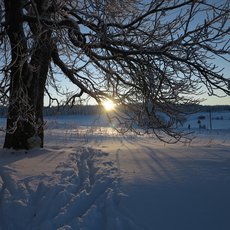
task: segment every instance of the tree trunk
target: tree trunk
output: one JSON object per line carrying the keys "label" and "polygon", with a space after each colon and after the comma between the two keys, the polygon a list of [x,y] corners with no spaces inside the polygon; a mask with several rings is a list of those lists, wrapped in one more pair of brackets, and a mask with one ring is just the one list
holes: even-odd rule
{"label": "tree trunk", "polygon": [[[15,71],[12,70],[11,79],[11,83],[10,102],[8,110],[7,121],[7,132],[5,138],[4,148],[25,149],[29,149],[35,147],[43,147],[44,139],[44,131],[43,110],[44,94],[46,79],[47,79],[48,69],[50,62],[50,56],[51,54],[49,42],[45,42],[41,44],[40,43],[32,58],[30,64],[25,64],[25,65],[20,74],[20,76],[16,76],[19,74],[14,74]],[[18,78],[25,80],[21,82],[18,82]]]}
{"label": "tree trunk", "polygon": [[[4,148],[23,149],[29,149],[35,147],[43,147],[44,138],[43,113],[43,101],[45,86],[46,79],[48,70],[48,66],[49,62],[44,65],[44,63],[40,61],[40,65],[37,65],[36,72],[26,71],[22,71],[23,78],[25,78],[24,87],[16,82],[15,76],[11,78],[12,83],[13,81],[10,96],[10,104],[8,109],[7,122],[7,132],[5,138]],[[42,58],[42,52],[37,56],[41,58],[33,61],[37,63],[37,61]]]}
{"label": "tree trunk", "polygon": [[7,34],[8,34],[11,46],[11,59],[12,59],[10,67],[10,86],[9,105],[7,119],[7,130],[4,144],[4,148],[23,149],[29,149],[35,147],[43,147],[44,132],[43,127],[43,100],[46,80],[50,63],[51,55],[50,39],[51,33],[47,31],[40,33],[34,42],[34,47],[33,54],[30,59],[30,63],[28,63],[28,50],[24,32],[21,6],[22,2],[21,0],[5,0],[6,16],[8,27]]}
{"label": "tree trunk", "polygon": [[44,121],[43,116],[44,96],[45,86],[51,59],[51,51],[50,40],[51,34],[52,33],[49,32],[42,34],[45,35],[41,37],[39,42],[36,48],[36,50],[31,60],[30,65],[34,70],[33,75],[31,83],[31,87],[34,90],[30,90],[29,97],[34,108],[36,131],[36,137],[39,137],[41,143],[40,147],[43,147],[44,139]]}

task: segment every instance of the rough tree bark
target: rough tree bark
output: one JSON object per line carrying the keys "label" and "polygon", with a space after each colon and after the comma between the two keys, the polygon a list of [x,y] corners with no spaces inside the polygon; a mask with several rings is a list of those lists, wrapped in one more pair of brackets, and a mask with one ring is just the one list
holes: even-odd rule
{"label": "rough tree bark", "polygon": [[43,147],[43,141],[44,137],[43,130],[43,100],[46,80],[51,57],[50,36],[50,32],[48,31],[44,32],[37,41],[35,51],[29,63],[26,56],[28,50],[23,28],[21,9],[21,1],[15,0],[5,0],[6,13],[6,17],[9,26],[7,31],[10,41],[12,53],[11,54],[12,61],[10,67],[10,91],[9,106],[7,120],[7,132],[5,137],[4,148],[24,149],[28,149],[35,146],[39,147]]}

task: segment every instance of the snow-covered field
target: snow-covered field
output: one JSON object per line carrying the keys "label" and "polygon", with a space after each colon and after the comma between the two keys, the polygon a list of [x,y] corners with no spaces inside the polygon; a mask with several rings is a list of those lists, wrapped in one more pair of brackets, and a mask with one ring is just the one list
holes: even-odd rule
{"label": "snow-covered field", "polygon": [[[0,150],[0,230],[30,230],[34,229],[49,230],[63,229],[100,230],[136,230],[230,230],[230,112],[212,114],[212,130],[209,129],[210,120],[208,114],[192,115],[184,125],[184,128],[190,127],[196,137],[191,143],[171,145],[163,143],[150,136],[144,136],[140,137],[130,134],[123,136],[115,132],[103,118],[92,116],[75,116],[51,117],[47,118],[47,127],[45,135],[45,148],[28,151]],[[201,122],[206,128],[199,129],[198,118],[201,115],[207,116]],[[0,133],[0,148],[3,143],[3,133]],[[0,119],[0,126],[4,125],[4,120]]]}

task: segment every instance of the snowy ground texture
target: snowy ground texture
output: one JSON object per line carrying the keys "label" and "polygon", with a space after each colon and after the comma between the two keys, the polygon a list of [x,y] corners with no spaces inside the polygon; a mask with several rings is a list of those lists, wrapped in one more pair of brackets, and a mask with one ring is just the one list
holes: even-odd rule
{"label": "snowy ground texture", "polygon": [[[93,230],[186,230],[230,230],[230,112],[216,115],[213,121],[214,130],[198,129],[197,116],[193,116],[185,125],[190,124],[192,130],[197,137],[191,143],[171,145],[165,144],[149,136],[139,137],[130,134],[122,136],[114,132],[105,121],[97,117],[73,117],[48,118],[46,134],[46,145],[44,149],[36,149],[29,151],[0,150],[0,230],[31,230],[36,229],[47,230],[66,229]],[[0,133],[0,146],[3,142],[3,133]]]}

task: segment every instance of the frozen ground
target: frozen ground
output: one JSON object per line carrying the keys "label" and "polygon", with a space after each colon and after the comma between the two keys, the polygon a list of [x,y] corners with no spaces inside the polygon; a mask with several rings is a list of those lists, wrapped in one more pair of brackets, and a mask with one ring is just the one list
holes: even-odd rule
{"label": "frozen ground", "polygon": [[[44,149],[36,149],[29,151],[0,150],[0,230],[54,229],[108,230],[112,229],[123,230],[230,230],[230,118],[230,113],[217,114],[220,117],[212,120],[222,124],[216,130],[213,122],[214,130],[198,129],[197,116],[191,117],[185,127],[190,124],[197,137],[190,143],[184,144],[168,145],[148,136],[142,137],[137,137],[131,134],[124,136],[119,135],[112,130],[104,120],[94,117],[81,118],[67,117],[48,119],[46,134],[46,145]],[[3,134],[0,132],[0,146],[3,142]]]}

